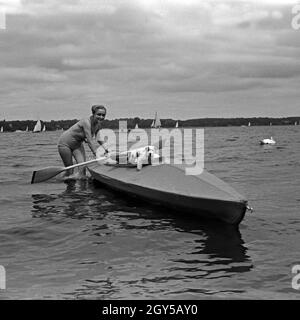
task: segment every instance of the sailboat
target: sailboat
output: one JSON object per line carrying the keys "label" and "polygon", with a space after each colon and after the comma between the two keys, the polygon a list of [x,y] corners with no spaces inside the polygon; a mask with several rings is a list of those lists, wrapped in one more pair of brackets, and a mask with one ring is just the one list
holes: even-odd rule
{"label": "sailboat", "polygon": [[35,125],[34,130],[33,128],[33,133],[36,133],[41,132],[42,127],[41,122],[42,121],[38,120]]}
{"label": "sailboat", "polygon": [[251,125],[250,121],[248,124],[249,128]]}
{"label": "sailboat", "polygon": [[154,128],[159,128],[161,127],[161,123],[160,119],[157,114],[157,111],[155,114],[155,117],[153,121],[153,126],[150,127]]}
{"label": "sailboat", "polygon": [[175,127],[178,128],[179,125],[178,122],[177,120]]}
{"label": "sailboat", "polygon": [[46,126],[44,124],[42,131],[45,132],[46,130]]}
{"label": "sailboat", "polygon": [[4,128],[3,125],[5,124],[5,120],[4,118],[2,122],[1,120],[2,124],[2,125],[0,129],[0,133],[3,133],[4,132]]}
{"label": "sailboat", "polygon": [[131,132],[138,133],[143,131],[145,129],[140,129],[138,125],[138,123],[136,123],[135,127],[131,130],[129,131]]}
{"label": "sailboat", "polygon": [[28,131],[28,125],[25,130],[16,130],[16,132],[20,132],[27,133]]}
{"label": "sailboat", "polygon": [[[144,129],[140,128],[139,127],[137,123],[136,123],[135,127],[133,129],[129,129],[127,130],[128,134],[129,132],[134,134],[138,134],[144,132]],[[128,142],[134,142],[135,140],[134,135],[133,137],[129,137],[128,140]]]}
{"label": "sailboat", "polygon": [[296,121],[294,125],[297,125],[297,121]]}

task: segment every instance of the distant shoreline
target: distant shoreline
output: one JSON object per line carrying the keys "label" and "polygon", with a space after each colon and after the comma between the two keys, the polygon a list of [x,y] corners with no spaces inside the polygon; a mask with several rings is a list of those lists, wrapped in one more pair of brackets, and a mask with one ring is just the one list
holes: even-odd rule
{"label": "distant shoreline", "polygon": [[[161,124],[162,128],[173,128],[178,121],[178,128],[191,127],[222,127],[245,126],[265,126],[288,125],[299,125],[300,121],[300,116],[296,116],[294,117],[273,118],[267,117],[237,118],[203,118],[183,120],[165,119],[161,119]],[[127,121],[127,129],[133,129],[138,124],[139,128],[147,129],[151,127],[152,119],[144,119],[136,117],[134,118],[123,118],[103,121],[103,128],[118,129],[119,127],[119,121]],[[29,131],[32,131],[36,123],[36,120],[18,120],[8,121],[2,120],[0,123],[0,127],[3,127],[3,132],[12,132],[18,130],[25,131],[27,127]],[[43,126],[45,125],[47,131],[66,130],[79,120],[77,119],[70,120],[61,120],[41,121]]]}

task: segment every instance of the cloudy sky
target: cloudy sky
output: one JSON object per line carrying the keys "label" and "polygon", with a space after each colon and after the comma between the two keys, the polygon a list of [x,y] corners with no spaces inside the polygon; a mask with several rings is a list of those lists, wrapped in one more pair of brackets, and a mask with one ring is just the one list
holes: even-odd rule
{"label": "cloudy sky", "polygon": [[300,21],[294,7],[297,1],[281,0],[5,0],[0,0],[0,73],[0,120],[31,119],[39,118],[43,120],[80,118],[89,115],[91,104],[104,104],[108,106],[108,118],[131,117],[152,118],[156,110],[162,118],[184,119],[205,117],[300,116],[300,30],[292,29],[292,21]]}

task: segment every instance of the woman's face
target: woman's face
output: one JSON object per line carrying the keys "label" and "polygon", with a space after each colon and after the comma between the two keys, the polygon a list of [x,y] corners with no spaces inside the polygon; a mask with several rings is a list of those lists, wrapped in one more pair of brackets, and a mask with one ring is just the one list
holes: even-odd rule
{"label": "woman's face", "polygon": [[94,113],[94,117],[97,121],[101,121],[104,120],[104,119],[106,115],[106,114],[105,110],[101,109],[99,109]]}

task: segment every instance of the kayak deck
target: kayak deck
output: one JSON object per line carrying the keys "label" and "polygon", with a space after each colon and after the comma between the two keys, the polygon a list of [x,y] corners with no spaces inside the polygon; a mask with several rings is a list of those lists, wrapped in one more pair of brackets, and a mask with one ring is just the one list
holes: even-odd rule
{"label": "kayak deck", "polygon": [[138,171],[133,167],[105,165],[99,165],[95,164],[88,167],[91,174],[94,179],[112,189],[120,191],[132,195],[137,196],[154,204],[160,204],[177,210],[183,212],[189,212],[203,218],[214,219],[220,220],[232,224],[239,224],[244,217],[247,206],[247,201],[237,192],[226,183],[215,176],[204,170],[200,175],[185,175],[185,165],[179,165],[163,164],[156,166],[144,166],[142,170]]}

